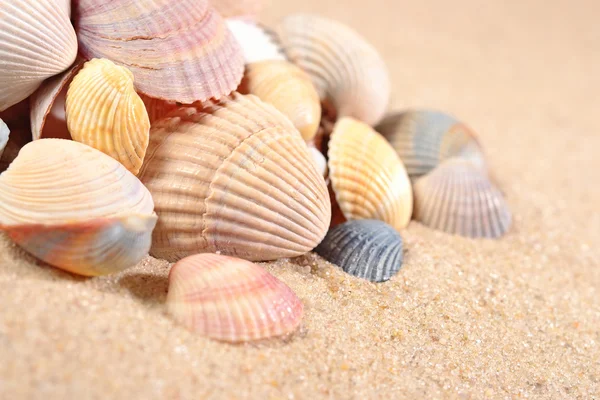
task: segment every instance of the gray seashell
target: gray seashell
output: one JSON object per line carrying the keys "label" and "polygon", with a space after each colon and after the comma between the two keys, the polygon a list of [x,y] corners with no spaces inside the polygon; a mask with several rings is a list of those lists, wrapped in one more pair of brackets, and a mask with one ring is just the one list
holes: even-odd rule
{"label": "gray seashell", "polygon": [[397,231],[389,225],[379,220],[353,220],[337,226],[329,231],[322,243],[315,249],[317,253],[330,262],[339,266],[346,272],[352,275],[375,282],[380,282],[388,280],[398,272],[402,265],[403,259],[403,240]]}

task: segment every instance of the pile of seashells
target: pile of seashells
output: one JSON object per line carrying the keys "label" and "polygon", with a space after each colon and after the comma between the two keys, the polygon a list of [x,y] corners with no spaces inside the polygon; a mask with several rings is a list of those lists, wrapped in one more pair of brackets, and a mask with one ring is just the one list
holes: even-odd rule
{"label": "pile of seashells", "polygon": [[431,111],[407,111],[384,118],[391,90],[386,65],[373,47],[349,27],[323,17],[302,14],[288,16],[272,31],[254,22],[260,0],[113,0],[0,0],[0,154],[3,149],[0,180],[0,227],[16,244],[48,264],[76,274],[94,276],[115,273],[136,265],[148,254],[175,263],[170,272],[167,307],[172,317],[193,331],[214,339],[237,342],[293,333],[300,323],[304,307],[296,295],[284,284],[253,262],[300,256],[313,250],[350,274],[378,283],[389,279],[401,268],[403,247],[400,232],[413,218],[432,228],[469,237],[497,238],[506,232],[512,219],[503,195],[490,180],[481,146],[469,128],[447,114]]}

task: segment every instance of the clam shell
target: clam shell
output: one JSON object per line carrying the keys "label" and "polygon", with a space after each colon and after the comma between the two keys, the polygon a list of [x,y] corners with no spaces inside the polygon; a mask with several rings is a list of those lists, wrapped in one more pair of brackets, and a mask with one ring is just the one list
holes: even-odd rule
{"label": "clam shell", "polygon": [[337,112],[337,117],[350,116],[374,126],[383,116],[388,104],[391,88],[387,69],[382,59],[373,46],[353,30],[339,22],[322,17],[305,14],[295,14],[284,19],[279,27],[280,36],[288,57],[309,74],[322,100],[331,103]]}
{"label": "clam shell", "polygon": [[329,178],[339,207],[347,220],[366,219],[382,220],[398,230],[406,227],[410,220],[413,206],[411,183],[402,162],[392,147],[385,139],[366,124],[349,117],[345,117],[337,121],[330,139],[328,153]]}
{"label": "clam shell", "polygon": [[142,94],[140,96],[144,103],[148,116],[151,125],[168,115],[171,112],[179,108],[176,102],[167,101],[146,96]]}
{"label": "clam shell", "polygon": [[75,33],[65,6],[65,0],[3,0],[1,5],[0,20],[0,58],[2,62],[0,70],[0,112],[29,97],[41,84],[44,80],[64,71],[74,62],[77,52],[77,41]]}
{"label": "clam shell", "polygon": [[211,3],[220,15],[226,18],[231,18],[235,17],[249,19],[247,20],[256,19],[264,5],[264,0],[211,0]]}
{"label": "clam shell", "polygon": [[267,30],[263,27],[255,23],[236,19],[227,19],[226,22],[229,29],[239,44],[243,52],[244,58],[246,64],[269,60],[286,60],[282,47],[274,33]]}
{"label": "clam shell", "polygon": [[1,118],[0,121],[0,159],[7,144],[9,139],[10,131],[8,127]]}
{"label": "clam shell", "polygon": [[511,222],[511,215],[508,205],[499,189],[492,184],[484,172],[470,161],[458,158],[453,158],[447,160],[428,174],[416,180],[414,187],[415,205],[415,219],[432,228],[459,235],[476,238],[496,238],[501,236],[509,229]]}
{"label": "clam shell", "polygon": [[87,58],[105,58],[130,69],[135,77],[136,89],[151,97],[188,104],[213,98],[220,98],[236,89],[242,79],[244,62],[241,50],[223,20],[205,0],[157,0],[140,2],[136,0],[78,0],[75,18],[81,52]]}
{"label": "clam shell", "polygon": [[167,307],[173,318],[190,330],[214,339],[231,342],[239,342],[271,338],[292,333],[301,323],[303,312],[303,304],[291,289],[282,282],[257,265],[244,260],[212,254],[202,254],[185,258],[174,265],[170,271]]}
{"label": "clam shell", "polygon": [[268,260],[301,255],[313,249],[327,233],[330,216],[330,203],[323,178],[317,170],[303,140],[288,119],[271,106],[254,96],[244,96],[237,93],[200,111],[194,108],[182,108],[152,127],[148,155],[139,177],[152,193],[160,219],[154,234],[151,255],[173,261],[197,253],[218,252],[251,260]]}
{"label": "clam shell", "polygon": [[59,268],[82,275],[102,275],[123,270],[136,264],[146,255],[150,246],[152,229],[156,222],[151,195],[145,187],[117,161],[94,149],[77,142],[57,139],[41,139],[30,143],[23,147],[16,159],[0,177],[0,229],[5,230],[16,243],[40,259]]}
{"label": "clam shell", "polygon": [[257,96],[262,100],[271,104],[291,120],[294,125],[300,132],[305,141],[311,141],[316,134],[321,118],[321,106],[319,97],[308,75],[298,67],[286,61],[263,61],[248,65],[246,69],[247,86],[249,93]]}
{"label": "clam shell", "polygon": [[429,172],[446,159],[454,157],[465,158],[485,169],[485,157],[474,133],[465,125],[453,117],[444,113],[432,110],[412,110],[401,113],[393,114],[385,118],[376,129],[388,139],[403,161],[411,178],[417,178]]}
{"label": "clam shell", "polygon": [[109,60],[101,59],[95,59],[86,63],[83,68],[75,77],[69,87],[66,99],[66,117],[69,130],[73,139],[97,149],[119,161],[133,174],[137,174],[142,166],[149,140],[150,123],[144,103],[134,89],[132,73],[128,69],[116,65]]}
{"label": "clam shell", "polygon": [[333,228],[327,235],[323,241],[314,251],[330,262],[339,266],[346,272],[352,275],[375,282],[387,281],[397,273],[402,266],[403,258],[403,242],[401,237],[395,229],[382,221],[374,220],[358,220],[346,222]]}

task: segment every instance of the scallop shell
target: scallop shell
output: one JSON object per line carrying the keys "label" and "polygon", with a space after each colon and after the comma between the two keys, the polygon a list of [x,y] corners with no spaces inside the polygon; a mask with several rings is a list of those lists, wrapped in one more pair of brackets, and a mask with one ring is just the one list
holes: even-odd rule
{"label": "scallop shell", "polygon": [[220,15],[226,18],[230,18],[235,17],[249,19],[256,19],[264,5],[264,0],[211,0],[211,3]]}
{"label": "scallop shell", "polygon": [[292,333],[301,323],[303,312],[303,304],[291,289],[282,282],[257,265],[244,260],[212,254],[202,254],[185,258],[174,265],[170,272],[167,307],[173,318],[190,330],[214,339],[231,342],[239,342],[271,338]]}
{"label": "scallop shell", "polygon": [[511,214],[508,206],[500,190],[493,185],[484,172],[470,161],[458,158],[453,158],[447,160],[428,174],[418,179],[414,184],[415,207],[415,219],[430,227],[449,233],[470,237],[496,238],[501,236],[509,229],[511,222]]}
{"label": "scallop shell", "polygon": [[38,258],[59,268],[78,274],[92,276],[113,273],[135,265],[147,254],[151,241],[151,232],[156,222],[151,195],[145,187],[117,161],[94,149],[74,141],[55,139],[41,139],[30,143],[23,148],[8,170],[0,175],[0,229],[5,230],[16,243]]}
{"label": "scallop shell", "polygon": [[77,54],[77,39],[72,25],[66,12],[64,0],[3,0],[1,5],[0,18],[0,57],[1,61],[0,76],[0,112],[29,97],[41,84],[44,80],[64,71],[74,62]]}
{"label": "scallop shell", "polygon": [[137,90],[151,97],[188,104],[213,98],[220,98],[236,89],[243,76],[243,57],[242,52],[223,20],[205,0],[154,0],[141,2],[137,0],[78,0],[77,5],[76,24],[81,52],[86,58],[105,58],[130,69],[135,77]]}
{"label": "scallop shell", "polygon": [[441,112],[430,110],[415,110],[391,115],[385,118],[376,129],[389,140],[405,164],[408,173],[411,178],[417,178],[429,172],[446,159],[454,157],[465,158],[485,169],[485,157],[475,135],[468,127],[451,116]]}
{"label": "scallop shell", "polygon": [[392,147],[385,139],[366,124],[348,117],[344,117],[336,122],[329,144],[328,157],[329,177],[340,209],[347,220],[364,219],[373,219],[382,220],[398,230],[406,227],[410,220],[413,208],[411,183],[402,162]]}
{"label": "scallop shell", "polygon": [[116,65],[109,60],[101,59],[95,59],[86,63],[83,68],[75,77],[69,87],[66,99],[66,115],[68,128],[73,139],[97,149],[112,157],[123,164],[132,174],[137,174],[142,166],[149,140],[150,123],[145,105],[134,89],[132,73],[128,69]]}
{"label": "scallop shell", "polygon": [[300,135],[286,118],[274,108],[253,96],[244,96],[237,93],[200,111],[193,108],[182,108],[152,127],[148,155],[139,177],[152,193],[160,219],[154,234],[151,253],[157,257],[172,261],[197,253],[218,252],[251,260],[268,260],[301,255],[313,249],[327,233],[330,216],[330,203],[323,178],[317,170]]}
{"label": "scallop shell", "polygon": [[330,231],[322,242],[315,250],[320,255],[328,261],[341,267],[346,273],[375,282],[387,281],[397,273],[402,266],[403,258],[403,240],[396,230],[384,222],[376,220],[355,220],[337,226]]}
{"label": "scallop shell", "polygon": [[322,17],[304,14],[295,14],[284,19],[279,28],[281,39],[289,58],[309,74],[322,100],[332,104],[336,111],[338,117],[349,116],[374,126],[383,116],[388,104],[391,88],[387,68],[377,51],[356,32],[339,22]]}
{"label": "scallop shell", "polygon": [[271,104],[289,118],[302,135],[306,141],[312,140],[316,134],[321,118],[321,106],[319,97],[308,75],[298,67],[286,61],[265,61],[248,65],[246,69],[247,86],[249,93],[257,96],[262,100]]}
{"label": "scallop shell", "polygon": [[243,52],[246,64],[269,60],[286,60],[283,50],[279,41],[274,34],[263,27],[255,23],[236,19],[227,19],[226,22],[229,29],[239,44]]}
{"label": "scallop shell", "polygon": [[8,127],[1,118],[0,121],[0,159],[7,144],[9,139],[10,131]]}
{"label": "scallop shell", "polygon": [[171,112],[179,108],[176,102],[167,101],[146,96],[142,94],[140,96],[143,101],[146,108],[150,123],[152,125],[166,116]]}

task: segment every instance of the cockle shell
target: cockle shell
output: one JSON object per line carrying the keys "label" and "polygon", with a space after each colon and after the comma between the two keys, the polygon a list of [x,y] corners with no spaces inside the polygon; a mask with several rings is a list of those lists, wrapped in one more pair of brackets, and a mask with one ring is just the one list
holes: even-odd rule
{"label": "cockle shell", "polygon": [[338,204],[346,220],[365,219],[373,219],[382,220],[398,230],[405,228],[411,219],[413,204],[411,184],[402,162],[390,144],[379,134],[366,124],[348,117],[338,119],[331,136],[328,152],[329,175],[333,191]]}
{"label": "cockle shell", "polygon": [[415,205],[415,219],[432,228],[441,230],[445,232],[470,237],[496,238],[501,236],[509,229],[511,222],[511,214],[508,206],[500,190],[491,183],[484,171],[470,161],[458,158],[452,158],[447,160],[428,174],[416,180],[414,187]]}
{"label": "cockle shell", "polygon": [[387,108],[391,89],[389,75],[384,62],[375,49],[353,30],[339,22],[318,16],[305,14],[295,14],[285,18],[279,26],[279,33],[286,52],[290,59],[310,75],[322,101],[329,103],[335,108],[338,117],[348,116],[353,117],[370,125],[376,124],[383,116]]}
{"label": "cockle shell", "polygon": [[189,104],[213,98],[220,98],[236,89],[243,76],[243,56],[239,46],[228,29],[224,21],[205,0],[150,0],[146,1],[130,0],[80,0],[76,3],[75,18],[81,53],[87,58],[105,58],[130,69],[135,77],[136,89],[151,97]]}
{"label": "cockle shell", "polygon": [[7,170],[0,175],[0,229],[6,231],[13,240],[31,254],[54,266],[78,274],[92,276],[113,273],[135,265],[147,254],[151,241],[151,233],[157,218],[153,211],[153,201],[147,189],[117,161],[94,149],[77,142],[58,139],[41,139],[27,144]]}
{"label": "cockle shell", "polygon": [[227,19],[226,22],[228,27],[243,51],[245,63],[249,64],[262,61],[271,60],[286,60],[282,47],[274,33],[255,23],[236,19]]}
{"label": "cockle shell", "polygon": [[141,94],[140,96],[144,103],[148,116],[151,125],[163,118],[171,112],[180,107],[176,102],[168,101],[163,100],[154,98]]}
{"label": "cockle shell", "polygon": [[7,144],[9,139],[10,131],[8,127],[1,118],[0,120],[0,157],[2,157],[3,152]]}
{"label": "cockle shell", "polygon": [[403,161],[411,178],[417,178],[427,173],[437,166],[446,159],[454,157],[465,158],[485,169],[485,159],[482,149],[477,140],[475,135],[467,126],[451,116],[441,112],[430,110],[412,110],[401,113],[393,114],[385,118],[376,129],[388,139]]}
{"label": "cockle shell", "polygon": [[314,251],[330,262],[339,266],[346,272],[352,275],[375,282],[380,282],[388,280],[396,274],[402,266],[403,258],[403,240],[397,231],[389,225],[381,221],[375,220],[357,220],[346,222],[333,228],[327,235],[323,241]]}
{"label": "cockle shell", "polygon": [[101,59],[95,59],[86,63],[83,68],[75,77],[69,87],[66,99],[66,117],[69,130],[73,139],[97,149],[119,161],[133,174],[137,174],[142,166],[149,140],[150,123],[145,105],[134,89],[132,73],[128,69],[116,65],[109,60]]}
{"label": "cockle shell", "polygon": [[190,330],[214,339],[231,342],[239,342],[271,338],[292,333],[300,325],[303,314],[303,304],[289,287],[257,265],[245,260],[213,254],[200,254],[183,259],[174,265],[170,271],[167,307],[173,318]]}
{"label": "cockle shell", "polygon": [[264,0],[211,0],[211,3],[220,15],[226,18],[232,18],[234,17],[248,19],[254,19],[257,17],[264,5]]}
{"label": "cockle shell", "polygon": [[289,118],[302,135],[305,141],[310,141],[315,136],[321,119],[321,106],[319,97],[308,75],[298,67],[288,61],[265,61],[249,64],[246,68],[246,75],[248,92],[257,96],[262,100],[271,104]]}
{"label": "cockle shell", "polygon": [[197,253],[217,252],[251,260],[269,260],[300,255],[312,250],[327,233],[331,209],[326,186],[322,177],[316,168],[304,142],[289,120],[273,107],[254,96],[236,94],[213,104],[207,104],[205,109],[182,108],[152,127],[147,157],[139,177],[153,195],[159,219],[153,238],[152,255],[172,261]]}
{"label": "cockle shell", "polygon": [[77,54],[77,39],[63,0],[3,0],[0,9],[0,112],[29,97],[41,84],[44,80],[64,71],[74,62]]}

